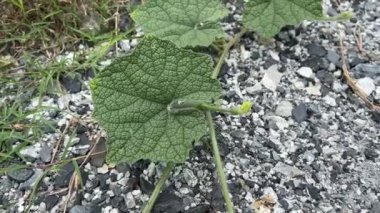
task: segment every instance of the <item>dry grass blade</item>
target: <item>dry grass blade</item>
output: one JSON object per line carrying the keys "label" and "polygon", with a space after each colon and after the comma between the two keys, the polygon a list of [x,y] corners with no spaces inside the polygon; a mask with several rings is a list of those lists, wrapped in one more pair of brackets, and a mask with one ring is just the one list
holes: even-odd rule
{"label": "dry grass blade", "polygon": [[354,36],[357,47],[358,52],[364,57],[366,57],[370,59],[371,60],[380,60],[380,55],[376,54],[375,53],[366,51],[366,50],[363,45],[363,37],[361,33],[360,28],[357,26],[354,32],[353,36]]}
{"label": "dry grass blade", "polygon": [[[62,212],[66,212],[67,208],[67,207],[72,196],[72,191],[76,192],[76,190],[80,188],[79,187],[81,181],[80,174],[79,169],[76,173],[75,171],[71,177],[69,185],[68,190],[67,198],[64,205],[64,211]],[[99,141],[101,137],[100,135],[97,135],[96,140],[88,154],[86,155],[83,161],[80,165],[79,168],[83,167],[93,153],[97,144]]]}
{"label": "dry grass blade", "polygon": [[71,123],[71,119],[66,126],[63,132],[62,132],[60,137],[56,143],[54,148],[53,151],[50,163],[53,163],[56,157],[56,155],[58,151],[59,147],[62,142],[64,138],[64,137],[68,131],[69,127],[70,128],[72,121]]}
{"label": "dry grass blade", "polygon": [[341,55],[342,65],[343,75],[347,83],[354,92],[357,95],[362,99],[369,108],[375,110],[380,111],[380,106],[376,104],[375,104],[368,99],[368,95],[364,92],[362,88],[361,88],[356,84],[356,80],[352,77],[351,76],[346,62],[346,58],[345,55],[346,49],[343,44],[343,37],[341,34],[340,39],[340,45]]}
{"label": "dry grass blade", "polygon": [[[79,160],[85,158],[87,158],[87,154],[86,156],[82,156],[76,157],[70,159],[58,161],[53,163],[48,164],[38,165],[37,168],[44,169],[60,164],[70,161],[75,160]],[[100,152],[96,152],[91,154],[90,156],[96,156],[94,155],[104,154],[105,152],[106,151],[102,151]]]}

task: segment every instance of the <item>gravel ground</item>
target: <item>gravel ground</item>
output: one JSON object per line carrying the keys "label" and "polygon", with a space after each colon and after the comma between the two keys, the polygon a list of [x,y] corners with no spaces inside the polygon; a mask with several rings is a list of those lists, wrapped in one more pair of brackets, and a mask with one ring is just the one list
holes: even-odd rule
{"label": "gravel ground", "polygon": [[[343,1],[338,8],[325,1],[325,9],[329,15],[335,15],[341,11],[352,10],[358,15],[348,22],[306,22],[296,27],[287,27],[270,43],[265,45],[258,43],[256,35],[248,33],[231,52],[222,69],[220,80],[225,91],[223,98],[225,106],[235,106],[247,99],[255,102],[252,115],[241,117],[219,114],[215,115],[221,149],[228,181],[237,212],[380,212],[380,113],[369,110],[346,84],[342,77],[339,42],[339,36],[342,31],[347,52],[347,61],[358,84],[368,95],[373,102],[380,104],[380,0],[354,1]],[[90,70],[73,77],[65,77],[60,80],[67,93],[63,95],[51,95],[44,97],[43,105],[55,107],[60,110],[47,110],[40,114],[55,123],[54,128],[47,127],[41,140],[25,148],[21,153],[30,163],[37,166],[2,175],[0,181],[0,205],[4,206],[0,212],[23,212],[32,188],[43,171],[43,165],[52,161],[54,146],[64,132],[62,147],[56,156],[84,156],[95,142],[95,152],[102,152],[105,148],[104,132],[90,119],[93,108],[88,84],[94,73]],[[90,212],[139,212],[142,205],[146,202],[165,166],[147,161],[140,161],[134,164],[105,165],[104,153],[90,158],[80,170],[85,188],[68,201],[69,213]],[[189,212],[197,213],[223,211],[224,203],[217,180],[212,157],[208,146],[196,146],[186,164],[175,168],[166,188],[157,201],[154,212]],[[35,212],[61,212],[67,200],[67,187],[75,168],[72,163],[68,163],[55,173],[42,179],[35,205],[30,209]],[[234,23],[241,22],[241,11],[242,3],[229,1],[227,5],[231,12],[224,25],[225,30],[231,34],[241,27]],[[120,42],[120,54],[128,53],[136,44],[136,40]],[[361,32],[365,53],[360,53],[356,47],[354,32]],[[28,109],[36,108],[38,101],[37,97],[30,102]],[[14,86],[8,85],[2,92],[11,90]],[[109,59],[101,64],[110,64]],[[29,119],[37,119],[36,114]],[[84,158],[78,160],[79,166]]]}

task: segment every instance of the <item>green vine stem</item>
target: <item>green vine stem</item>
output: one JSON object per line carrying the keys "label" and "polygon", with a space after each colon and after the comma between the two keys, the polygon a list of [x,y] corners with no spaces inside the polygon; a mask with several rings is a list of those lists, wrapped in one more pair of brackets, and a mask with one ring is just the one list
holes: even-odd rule
{"label": "green vine stem", "polygon": [[218,76],[221,68],[224,62],[224,60],[232,46],[234,46],[247,31],[247,29],[243,28],[240,32],[235,35],[228,43],[224,45],[223,51],[219,58],[219,59],[216,66],[215,67],[212,74],[212,79],[216,79]]}
{"label": "green vine stem", "polygon": [[234,115],[244,115],[250,112],[253,104],[251,101],[244,101],[239,107],[227,108],[225,108],[221,107],[223,106],[210,104],[203,102],[188,100],[183,101],[181,100],[175,100],[168,105],[167,109],[170,113],[174,114],[178,114],[195,111],[197,110],[204,111],[210,111],[215,112],[228,113]]}
{"label": "green vine stem", "polygon": [[212,149],[216,166],[218,176],[220,184],[224,199],[226,203],[227,211],[228,213],[232,213],[234,212],[233,205],[232,201],[230,197],[225,175],[224,171],[224,167],[220,154],[216,138],[215,130],[210,110],[206,112],[206,117],[209,128],[209,130],[211,138]]}
{"label": "green vine stem", "polygon": [[174,163],[172,162],[168,162],[166,167],[163,172],[163,173],[160,178],[159,181],[155,187],[153,192],[149,199],[147,204],[144,208],[142,212],[143,213],[150,213],[157,199],[162,187],[165,183],[165,182],[169,177],[170,173],[174,167]]}

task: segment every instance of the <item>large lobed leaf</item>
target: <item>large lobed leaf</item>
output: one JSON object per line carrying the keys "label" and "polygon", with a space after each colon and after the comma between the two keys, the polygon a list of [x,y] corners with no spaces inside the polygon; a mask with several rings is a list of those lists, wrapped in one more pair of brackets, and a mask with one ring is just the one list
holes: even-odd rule
{"label": "large lobed leaf", "polygon": [[319,19],[323,16],[322,5],[321,0],[250,0],[245,6],[245,11],[243,17],[243,22],[245,26],[250,30],[255,31],[260,35],[265,38],[270,38],[277,34],[281,29],[283,27],[287,25],[294,25],[299,23],[304,20],[312,20]]}
{"label": "large lobed leaf", "polygon": [[132,13],[132,17],[137,24],[141,26],[146,34],[155,36],[161,39],[169,40],[176,44],[178,47],[195,46],[208,46],[217,38],[224,37],[224,32],[221,28],[219,20],[227,15],[228,13],[227,9],[221,4],[219,0],[150,0],[141,6]]}
{"label": "large lobed leaf", "polygon": [[94,115],[102,127],[106,130],[108,138],[107,145],[107,162],[114,162],[126,161],[133,162],[142,159],[149,159],[155,161],[166,161],[183,162],[187,157],[193,141],[198,139],[208,132],[203,113],[199,112],[194,112],[178,115],[170,114],[167,110],[168,105],[174,100],[194,100],[208,102],[219,97],[221,89],[218,81],[210,78],[212,70],[212,61],[208,56],[177,48],[173,43],[150,37],[142,40],[131,55],[117,59],[109,66],[105,70],[101,71],[91,83],[91,87],[95,109]]}

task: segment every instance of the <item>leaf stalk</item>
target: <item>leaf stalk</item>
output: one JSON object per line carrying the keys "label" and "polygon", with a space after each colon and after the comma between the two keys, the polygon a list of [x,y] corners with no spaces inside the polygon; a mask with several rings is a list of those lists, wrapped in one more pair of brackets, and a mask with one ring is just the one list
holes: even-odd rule
{"label": "leaf stalk", "polygon": [[167,108],[170,113],[174,114],[178,114],[191,112],[196,111],[208,111],[224,113],[228,113],[234,115],[244,115],[250,112],[253,104],[251,101],[245,101],[238,107],[228,108],[224,108],[218,105],[211,104],[197,101],[185,100],[187,101],[176,100],[169,104]]}
{"label": "leaf stalk", "polygon": [[209,130],[211,138],[212,152],[213,150],[214,159],[221,188],[224,199],[226,204],[227,212],[229,213],[233,213],[234,211],[233,204],[231,198],[229,194],[229,191],[224,171],[224,165],[222,159],[221,159],[219,150],[216,138],[216,135],[213,121],[210,110],[205,113],[206,117],[209,128]]}
{"label": "leaf stalk", "polygon": [[170,174],[174,167],[174,163],[172,162],[168,162],[166,167],[163,172],[163,173],[160,178],[159,181],[155,187],[153,192],[149,199],[147,204],[144,208],[142,212],[143,213],[150,213],[154,205],[156,200],[157,200],[158,196],[161,191],[162,186],[164,185],[166,180],[168,179]]}
{"label": "leaf stalk", "polygon": [[212,79],[216,79],[218,76],[220,72],[222,66],[227,55],[229,51],[240,39],[247,31],[246,27],[245,29],[244,27],[240,32],[235,35],[228,43],[224,45],[223,51],[218,60],[217,64],[214,69],[211,77]]}

